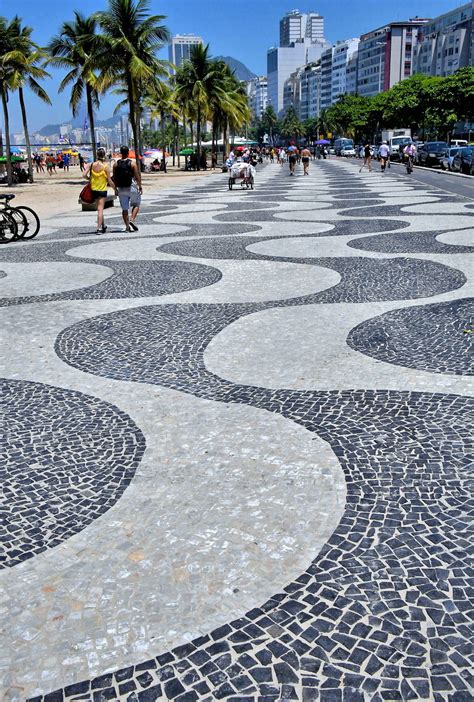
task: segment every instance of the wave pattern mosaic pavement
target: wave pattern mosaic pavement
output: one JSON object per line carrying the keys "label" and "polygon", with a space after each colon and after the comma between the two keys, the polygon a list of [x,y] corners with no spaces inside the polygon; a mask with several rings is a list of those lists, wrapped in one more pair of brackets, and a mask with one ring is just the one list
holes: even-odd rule
{"label": "wave pattern mosaic pavement", "polygon": [[441,373],[450,373],[460,375],[474,375],[474,299],[466,299],[393,311],[363,323],[352,330],[348,338],[348,344],[353,348],[375,358],[391,363]]}
{"label": "wave pattern mosaic pavement", "polygon": [[[254,192],[227,191],[224,178],[205,185],[151,198],[144,207],[142,237],[157,237],[156,261],[111,261],[98,257],[96,264],[112,268],[111,278],[81,291],[15,301],[41,305],[66,301],[68,305],[84,305],[86,299],[108,298],[105,314],[89,310],[59,332],[54,350],[66,369],[122,384],[143,384],[190,395],[198,401],[243,405],[281,416],[328,442],[344,472],[348,492],[344,514],[319,554],[308,561],[306,570],[264,602],[213,630],[145,660],[118,667],[109,662],[98,676],[80,677],[50,692],[38,680],[27,696],[35,702],[82,702],[175,700],[179,702],[226,699],[236,702],[291,700],[330,702],[376,702],[397,700],[472,701],[472,621],[469,550],[469,473],[473,460],[472,422],[474,409],[471,396],[436,392],[438,375],[467,372],[460,331],[469,308],[464,289],[471,283],[456,257],[470,248],[437,243],[436,236],[466,226],[465,200],[412,182],[409,178],[356,173],[353,164],[331,161],[312,165],[311,178],[288,178],[287,171],[271,165],[260,171]],[[110,507],[132,479],[146,439],[122,410],[83,394],[19,380],[5,380],[14,420],[10,455],[20,466],[12,491],[21,506],[12,533],[26,532],[25,549],[34,566],[34,551],[55,546],[58,533],[69,536],[71,514],[93,520]],[[347,347],[392,364],[423,370],[424,391],[402,391],[395,388],[312,390],[275,389],[234,383],[206,369],[206,347],[222,330],[243,317],[278,307],[333,305],[336,324],[338,303],[375,303],[381,306],[381,316],[369,318],[350,333]],[[181,291],[216,285],[222,276],[218,261],[245,262],[249,260],[323,266],[338,272],[341,281],[322,292],[270,302],[204,304],[179,302]],[[0,262],[93,261],[94,257],[80,258],[84,232],[74,222],[34,243],[0,252]],[[349,245],[363,250],[360,255],[306,258],[254,253],[248,246],[292,236],[346,237]],[[59,437],[70,446],[62,458],[66,468],[87,460],[89,481],[77,481],[77,472],[46,471],[37,456],[48,456]],[[458,205],[462,216],[436,214],[430,231],[427,210],[431,202]],[[45,493],[59,481],[65,510],[45,510]],[[23,506],[24,474],[21,466],[30,452],[36,454],[29,495]],[[27,528],[36,508],[47,525],[51,543]],[[45,408],[28,427],[20,422],[32,400]],[[331,225],[325,231],[299,232],[300,222]],[[112,441],[107,471],[99,463],[104,442]],[[137,307],[136,299],[156,296],[156,302]],[[178,224],[172,242],[159,243]],[[160,302],[159,295],[173,294],[173,301]],[[424,299],[439,296],[443,302],[424,303]],[[301,209],[292,197],[303,197]]]}
{"label": "wave pattern mosaic pavement", "polygon": [[118,408],[79,393],[36,383],[1,380],[0,387],[5,423],[5,433],[2,443],[2,483],[5,514],[2,567],[15,565],[60,544],[106,512],[118,499],[131,482],[145,447],[145,439],[136,425]]}

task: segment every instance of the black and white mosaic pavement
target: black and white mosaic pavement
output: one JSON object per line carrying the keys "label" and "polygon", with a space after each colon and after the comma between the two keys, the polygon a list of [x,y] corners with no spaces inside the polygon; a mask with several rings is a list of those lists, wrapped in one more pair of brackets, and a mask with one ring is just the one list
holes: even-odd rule
{"label": "black and white mosaic pavement", "polygon": [[443,254],[460,253],[470,253],[474,252],[474,246],[464,246],[447,244],[437,240],[437,232],[392,232],[387,234],[383,234],[373,237],[364,237],[348,243],[349,246],[358,249],[386,253],[439,253]]}
{"label": "black and white mosaic pavement", "polygon": [[1,567],[13,566],[60,544],[106,512],[120,497],[132,480],[145,447],[145,438],[132,420],[116,407],[77,392],[32,382],[1,380],[1,390],[4,433],[1,441],[2,487],[4,506]]}
{"label": "black and white mosaic pavement", "polygon": [[[473,247],[440,242],[437,236],[466,227],[467,201],[400,176],[361,173],[351,163],[331,160],[311,165],[311,178],[289,178],[286,167],[268,166],[258,171],[255,191],[228,193],[226,176],[144,201],[139,238],[156,238],[156,260],[140,259],[140,243],[129,237],[132,260],[111,260],[104,255],[104,242],[121,238],[113,231],[92,241],[73,217],[36,241],[1,249],[0,263],[85,262],[111,268],[110,276],[98,283],[59,293],[0,299],[1,305],[31,303],[17,314],[41,314],[52,301],[67,300],[72,321],[55,320],[55,345],[44,354],[69,379],[64,388],[31,381],[30,373],[2,381],[9,431],[5,442],[7,529],[5,533],[5,565],[15,565],[14,574],[31,565],[25,579],[42,587],[39,560],[93,524],[117,531],[117,551],[124,550],[123,566],[117,571],[102,553],[100,570],[84,562],[84,588],[117,600],[117,618],[101,623],[100,610],[81,621],[85,634],[74,647],[64,622],[55,632],[50,650],[41,651],[42,670],[30,624],[21,642],[32,654],[5,674],[6,699],[54,702],[193,700],[360,702],[404,701],[463,702],[474,699],[472,680],[472,524],[473,402],[470,392],[439,392],[439,379],[472,374],[472,305],[468,267],[458,254],[469,255]],[[176,564],[177,539],[171,531],[162,532],[159,505],[154,501],[156,541],[170,540],[170,559],[156,559],[152,552],[126,551],[119,508],[124,490],[133,483],[148,437],[139,424],[149,424],[151,389],[160,417],[159,431],[167,430],[165,405],[175,396],[192,400],[197,423],[200,405],[247,408],[282,418],[328,444],[343,470],[347,493],[344,513],[320,551],[308,555],[307,566],[272,596],[197,636],[181,629],[181,612],[175,609],[175,646],[145,655],[143,647],[134,648],[135,615],[159,621],[160,610],[144,612],[140,600],[120,600],[120,581],[129,577],[130,561],[140,565],[134,577],[149,578],[167,568],[179,579],[192,577]],[[354,387],[337,373],[337,358],[314,358],[315,367],[334,380],[334,391],[301,384],[300,389],[280,389],[231,381],[206,365],[206,353],[218,335],[243,318],[258,320],[261,313],[304,305],[317,316],[322,305],[330,306],[337,326],[341,308],[353,305],[366,312],[337,353],[358,353],[393,366],[413,369],[413,390],[398,389],[396,371],[392,385],[374,388]],[[242,267],[241,286],[245,287],[245,266],[299,265],[324,267],[338,273],[341,280],[325,290],[273,300],[245,303],[180,301],[180,293],[205,287],[211,292],[226,270],[220,260]],[[348,245],[365,253],[308,257],[291,256],[291,237],[355,237]],[[90,393],[144,388],[132,415]],[[198,453],[190,464],[177,511],[193,511],[188,491],[200,469]],[[184,448],[156,469],[178,474],[189,439],[176,428],[175,442]],[[89,668],[81,663],[73,677],[62,672],[79,650],[85,652]],[[233,578],[223,558],[220,571],[229,591],[229,613]],[[288,241],[286,256],[271,255],[271,241]],[[100,300],[107,307],[83,313],[84,300]],[[439,215],[438,204],[459,207],[459,214]],[[59,617],[77,618],[79,590],[69,611]],[[143,297],[157,297],[141,306],[122,304]],[[271,452],[273,441],[270,432],[258,440]],[[200,607],[205,609],[213,594],[203,592]],[[294,480],[287,480],[286,493],[300,489]],[[133,522],[124,516],[124,530],[133,533]],[[264,241],[266,254],[251,249]],[[165,294],[174,294],[171,302],[158,299]],[[205,529],[196,513],[196,530]],[[199,550],[193,537],[187,548]],[[294,514],[304,528],[304,514]],[[35,325],[30,331],[35,352]],[[88,393],[79,391],[87,378]],[[158,489],[149,479],[145,489]]]}
{"label": "black and white mosaic pavement", "polygon": [[470,298],[418,307],[413,307],[388,312],[380,317],[368,320],[352,330],[347,340],[349,345],[358,351],[389,363],[440,373],[449,373],[461,375],[474,375],[474,298]]}

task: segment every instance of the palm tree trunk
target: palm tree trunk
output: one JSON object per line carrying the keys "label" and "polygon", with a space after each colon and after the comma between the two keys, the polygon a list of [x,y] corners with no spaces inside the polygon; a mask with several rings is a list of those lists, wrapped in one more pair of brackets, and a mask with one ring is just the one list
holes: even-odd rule
{"label": "palm tree trunk", "polygon": [[190,121],[190,131],[191,147],[193,147],[194,141],[194,134],[193,123],[191,119]]}
{"label": "palm tree trunk", "polygon": [[223,131],[223,162],[225,162],[228,153],[227,142],[227,119],[224,120]]}
{"label": "palm tree trunk", "polygon": [[186,112],[183,110],[182,116],[183,118],[184,139],[184,148],[188,147],[187,146],[187,131],[186,116]]}
{"label": "palm tree trunk", "polygon": [[11,149],[10,140],[10,135],[9,128],[10,130],[8,108],[6,91],[3,85],[0,88],[1,96],[4,118],[5,134],[6,156],[7,178],[7,185],[10,186],[13,184],[13,178],[11,156],[10,147]]}
{"label": "palm tree trunk", "polygon": [[29,133],[27,121],[27,115],[24,100],[23,88],[19,86],[19,99],[22,117],[23,127],[27,152],[29,182],[33,183],[34,179],[33,170],[33,166]]}
{"label": "palm tree trunk", "polygon": [[135,152],[135,158],[138,170],[140,169],[139,150],[139,139],[136,115],[136,106],[134,93],[132,79],[128,73],[126,77],[129,108],[129,117],[132,129],[133,140],[133,144]]}
{"label": "palm tree trunk", "polygon": [[97,160],[97,152],[95,136],[95,128],[94,113],[92,99],[92,90],[89,85],[86,85],[86,90],[87,108],[89,120],[89,124],[91,136],[92,149],[93,157],[94,161]]}
{"label": "palm tree trunk", "polygon": [[201,145],[201,110],[199,105],[198,107],[197,116],[196,133],[197,155],[197,170],[200,171],[201,148],[200,143]]}

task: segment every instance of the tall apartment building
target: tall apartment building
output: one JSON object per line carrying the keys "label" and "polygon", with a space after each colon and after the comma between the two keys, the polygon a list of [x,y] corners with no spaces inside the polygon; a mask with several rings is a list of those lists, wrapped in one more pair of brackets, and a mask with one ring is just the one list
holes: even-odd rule
{"label": "tall apartment building", "polygon": [[303,121],[310,118],[319,116],[320,112],[321,65],[309,64],[302,69],[300,76],[300,119]]}
{"label": "tall apartment building", "polygon": [[309,63],[316,63],[321,57],[322,52],[329,46],[328,42],[311,42],[306,39],[300,40],[288,47],[275,47],[268,50],[267,58],[268,101],[279,114],[283,109],[283,94],[285,81],[299,68],[304,66]]}
{"label": "tall apartment building", "polygon": [[282,47],[287,47],[298,40],[307,39],[312,42],[324,41],[324,18],[316,12],[302,13],[298,10],[293,10],[285,15],[280,21],[280,41],[279,45]]}
{"label": "tall apartment building", "polygon": [[414,72],[435,76],[446,76],[465,66],[473,65],[474,59],[472,46],[473,38],[472,32],[473,16],[473,6],[471,2],[431,20],[419,29],[414,66]]}
{"label": "tall apartment building", "polygon": [[358,64],[357,93],[363,96],[372,96],[389,88],[412,74],[418,36],[421,28],[430,21],[426,19],[415,18],[407,21],[390,23],[360,36],[358,51]]}
{"label": "tall apartment building", "polygon": [[177,35],[173,37],[169,46],[169,61],[177,67],[181,67],[184,61],[190,58],[192,48],[203,43],[203,39],[201,37],[190,34],[188,35]]}
{"label": "tall apartment building", "polygon": [[298,116],[300,116],[301,90],[301,73],[305,70],[300,67],[288,77],[284,84],[283,95],[283,112],[286,112],[290,106],[294,108]]}
{"label": "tall apartment building", "polygon": [[320,94],[320,109],[322,110],[330,106],[332,102],[332,66],[333,62],[334,48],[330,47],[323,52],[321,56],[321,71]]}
{"label": "tall apartment building", "polygon": [[331,80],[331,103],[335,103],[340,95],[347,93],[355,93],[357,88],[356,79],[356,75],[359,39],[353,38],[342,41],[339,41],[334,45],[332,55]]}
{"label": "tall apartment building", "polygon": [[324,18],[316,12],[302,13],[298,10],[293,10],[285,15],[280,21],[280,46],[269,49],[267,55],[268,101],[278,114],[284,110],[284,90],[285,82],[299,68],[319,60],[323,51],[328,48],[329,44],[324,37]]}
{"label": "tall apartment building", "polygon": [[246,90],[249,101],[249,105],[253,115],[257,118],[261,117],[267,106],[268,102],[268,93],[267,76],[260,76],[246,82]]}

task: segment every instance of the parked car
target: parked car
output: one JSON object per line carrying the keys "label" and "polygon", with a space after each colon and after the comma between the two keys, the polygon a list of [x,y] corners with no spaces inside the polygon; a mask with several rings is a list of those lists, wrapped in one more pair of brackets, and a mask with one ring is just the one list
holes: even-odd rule
{"label": "parked car", "polygon": [[356,156],[356,152],[354,148],[349,146],[343,146],[345,147],[341,147],[340,154],[341,156],[350,157],[354,157]]}
{"label": "parked car", "polygon": [[427,142],[421,147],[417,154],[417,163],[422,166],[439,166],[446,151],[449,148],[447,142]]}
{"label": "parked car", "polygon": [[463,147],[450,147],[446,150],[444,155],[441,160],[440,164],[442,170],[446,170],[451,171],[452,169],[452,163],[455,156]]}
{"label": "parked car", "polygon": [[471,175],[474,175],[474,161],[473,157],[474,151],[474,147],[466,147],[460,149],[456,155],[454,156],[451,169],[455,172],[459,172]]}

